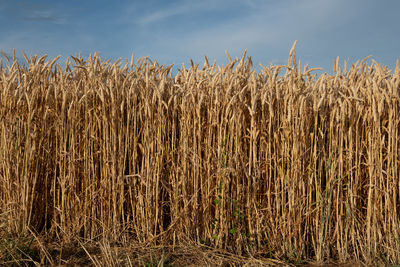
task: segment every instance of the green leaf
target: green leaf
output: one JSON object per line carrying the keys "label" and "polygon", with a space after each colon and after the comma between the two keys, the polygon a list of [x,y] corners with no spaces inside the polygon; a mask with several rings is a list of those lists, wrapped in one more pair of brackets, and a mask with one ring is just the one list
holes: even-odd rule
{"label": "green leaf", "polygon": [[225,138],[222,142],[222,146],[225,146],[227,142],[227,138],[225,136]]}

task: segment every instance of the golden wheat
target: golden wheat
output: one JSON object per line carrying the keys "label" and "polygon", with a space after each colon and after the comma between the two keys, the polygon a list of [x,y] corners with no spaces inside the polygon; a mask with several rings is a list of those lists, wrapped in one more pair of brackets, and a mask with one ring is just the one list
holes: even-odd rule
{"label": "golden wheat", "polygon": [[[161,66],[149,59],[130,60],[125,63],[104,61],[96,54],[85,60],[79,56],[70,58],[63,69],[57,62],[58,57],[50,61],[43,57],[25,57],[27,64],[21,64],[3,54],[9,65],[0,69],[0,213],[6,217],[8,232],[34,231],[67,241],[75,237],[112,242],[178,246],[190,241],[241,254],[296,260],[314,259],[319,261],[330,258],[342,261],[357,259],[367,262],[381,257],[386,263],[400,262],[400,170],[400,107],[399,66],[393,73],[377,63],[369,66],[363,61],[341,71],[338,57],[334,63],[334,75],[325,74],[317,78],[306,64],[302,72],[297,60],[293,45],[287,66],[269,66],[257,74],[245,52],[240,60],[230,58],[227,66],[210,65],[206,57],[202,70],[192,62],[189,70],[184,67],[172,76],[172,66]],[[284,68],[287,74],[278,76]]]}

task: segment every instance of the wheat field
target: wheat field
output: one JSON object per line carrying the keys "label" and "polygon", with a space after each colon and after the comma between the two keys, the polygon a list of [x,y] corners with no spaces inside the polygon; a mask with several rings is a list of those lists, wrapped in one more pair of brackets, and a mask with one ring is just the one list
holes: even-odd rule
{"label": "wheat field", "polygon": [[106,241],[117,246],[129,245],[178,247],[192,244],[230,253],[238,257],[267,258],[294,263],[308,260],[345,262],[355,259],[364,263],[396,264],[400,262],[400,70],[398,64],[393,72],[383,65],[365,60],[340,68],[339,57],[334,62],[334,74],[317,75],[297,59],[293,46],[286,66],[264,66],[257,73],[250,57],[230,59],[226,66],[211,65],[205,57],[204,67],[192,62],[189,67],[183,66],[174,76],[171,66],[164,66],[145,58],[114,62],[104,61],[96,53],[88,58],[70,57],[64,67],[47,57],[25,56],[26,64],[3,55],[0,72],[0,228],[1,236],[24,233],[64,243],[74,240]]}

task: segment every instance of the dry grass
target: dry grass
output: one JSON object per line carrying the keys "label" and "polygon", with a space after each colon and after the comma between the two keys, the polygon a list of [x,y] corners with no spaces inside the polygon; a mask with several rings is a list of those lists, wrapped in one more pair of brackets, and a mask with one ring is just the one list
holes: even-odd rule
{"label": "dry grass", "polygon": [[[365,263],[395,264],[400,262],[400,85],[400,67],[391,73],[387,68],[375,62],[369,66],[363,61],[342,70],[335,59],[335,74],[316,77],[306,65],[303,70],[292,48],[287,66],[270,66],[257,73],[252,66],[251,58],[231,59],[227,66],[209,65],[207,58],[203,68],[192,63],[189,69],[183,67],[175,76],[171,74],[171,66],[161,66],[146,58],[124,63],[103,61],[96,54],[86,59],[71,57],[65,68],[43,57],[26,57],[26,66],[11,59],[0,71],[0,198],[1,232],[10,234],[31,232],[62,244],[83,240],[98,242],[106,263],[116,264],[111,247],[125,247],[133,243],[141,247],[159,247],[178,248],[188,243],[230,253],[236,257],[269,258],[298,264],[306,260],[321,262],[331,259],[340,262],[355,260]],[[287,70],[283,77],[278,75],[282,70]]]}

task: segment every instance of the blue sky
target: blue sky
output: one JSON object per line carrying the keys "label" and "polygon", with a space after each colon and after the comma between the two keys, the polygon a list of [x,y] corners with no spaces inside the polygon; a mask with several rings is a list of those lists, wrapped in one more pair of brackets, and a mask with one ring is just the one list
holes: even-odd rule
{"label": "blue sky", "polygon": [[371,54],[376,61],[393,68],[400,57],[400,23],[398,17],[400,10],[400,1],[396,0],[224,0],[149,0],[143,1],[67,0],[63,1],[49,0],[0,0],[0,49],[9,55],[15,47],[18,56],[22,58],[20,51],[30,54],[47,54],[52,58],[62,54],[64,59],[68,56],[80,53],[85,57],[94,52],[98,51],[103,59],[130,58],[133,52],[136,58],[146,56],[163,64],[175,64],[175,69],[191,59],[203,65],[205,54],[211,61],[216,60],[219,65],[228,63],[225,50],[233,57],[240,57],[245,48],[255,64],[286,64],[289,51],[294,41],[299,40],[296,49],[297,57],[312,67],[322,67],[324,71],[331,72],[334,58],[339,55],[342,63],[345,59],[352,63]]}

